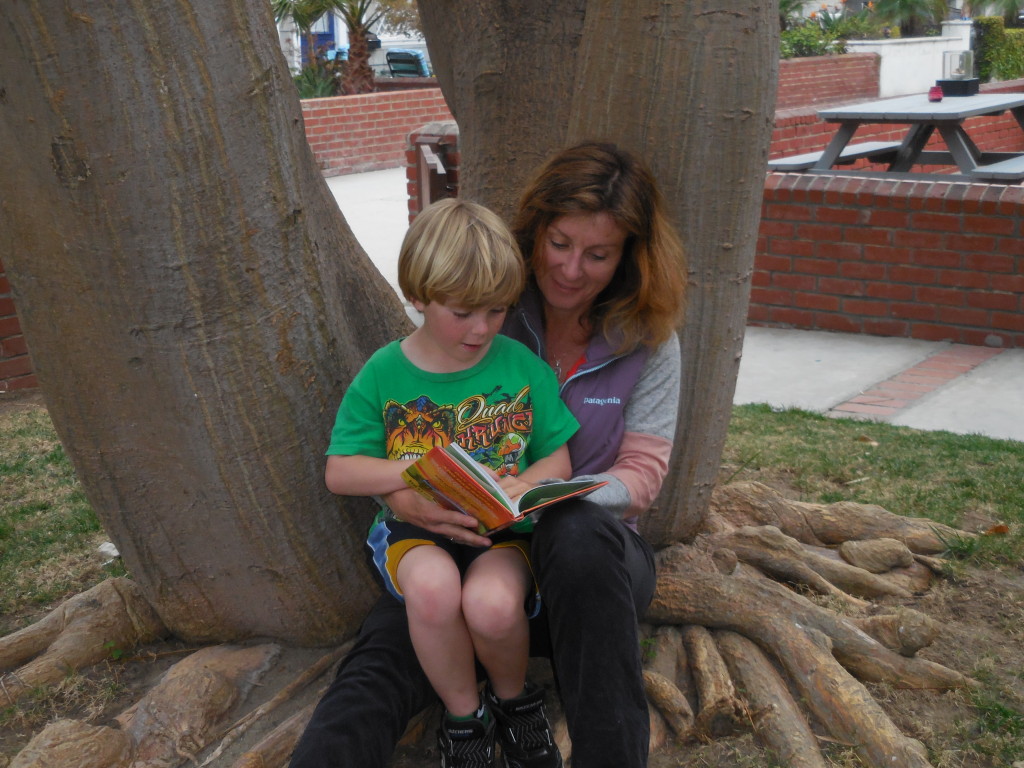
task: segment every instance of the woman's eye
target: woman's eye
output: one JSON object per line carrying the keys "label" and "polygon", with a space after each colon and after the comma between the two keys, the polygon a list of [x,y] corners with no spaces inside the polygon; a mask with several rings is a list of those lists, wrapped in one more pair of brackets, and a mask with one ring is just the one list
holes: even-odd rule
{"label": "woman's eye", "polygon": [[556,249],[561,250],[568,248],[568,243],[560,242],[553,240],[549,240],[551,246]]}
{"label": "woman's eye", "polygon": [[607,260],[607,255],[600,253],[591,253],[587,256],[593,261],[601,262]]}

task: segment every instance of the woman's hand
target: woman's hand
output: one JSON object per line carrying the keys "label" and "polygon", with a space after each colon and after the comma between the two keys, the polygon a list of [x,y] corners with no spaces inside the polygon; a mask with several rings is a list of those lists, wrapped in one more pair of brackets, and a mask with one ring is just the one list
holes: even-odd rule
{"label": "woman's hand", "polygon": [[476,533],[478,521],[471,516],[441,507],[410,488],[406,488],[383,495],[385,501],[391,509],[400,519],[440,535],[445,536],[458,543],[481,547],[490,547],[491,540]]}

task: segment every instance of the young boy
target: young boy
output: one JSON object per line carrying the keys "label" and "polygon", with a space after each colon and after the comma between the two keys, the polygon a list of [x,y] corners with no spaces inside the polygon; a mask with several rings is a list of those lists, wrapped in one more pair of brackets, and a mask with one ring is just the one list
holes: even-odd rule
{"label": "young boy", "polygon": [[[478,461],[500,473],[502,486],[514,497],[546,478],[568,478],[571,470],[566,442],[579,425],[560,399],[552,370],[524,346],[498,334],[508,309],[524,288],[525,270],[514,239],[500,219],[481,205],[449,198],[427,207],[413,222],[400,250],[399,287],[424,320],[412,334],[377,351],[356,377],[341,402],[327,455],[326,484],[335,494],[383,497],[407,488],[400,473],[431,447],[456,441]],[[500,738],[506,765],[556,768],[562,764],[543,710],[543,691],[526,683],[529,638],[527,606],[538,607],[528,556],[528,535],[522,523],[489,536],[489,546],[468,527],[432,524],[430,530],[398,518],[385,506],[378,514],[367,538],[372,557],[388,591],[406,605],[412,642],[421,666],[446,708],[439,731],[442,768],[474,768],[494,765],[494,743]],[[478,689],[475,659],[483,666],[488,678],[483,701]]]}

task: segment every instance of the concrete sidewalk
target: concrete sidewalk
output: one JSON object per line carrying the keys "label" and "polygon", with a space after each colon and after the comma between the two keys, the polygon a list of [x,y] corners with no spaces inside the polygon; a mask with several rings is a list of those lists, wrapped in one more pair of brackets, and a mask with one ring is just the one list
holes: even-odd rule
{"label": "concrete sidewalk", "polygon": [[[1024,441],[1024,349],[1002,350],[947,343],[851,334],[747,327],[734,403],[766,403],[777,408],[797,408],[839,416],[876,420],[926,430],[946,430],[960,434],[977,433],[992,437]],[[356,237],[392,286],[397,286],[396,259],[408,222],[405,168],[328,178],[326,180]]]}

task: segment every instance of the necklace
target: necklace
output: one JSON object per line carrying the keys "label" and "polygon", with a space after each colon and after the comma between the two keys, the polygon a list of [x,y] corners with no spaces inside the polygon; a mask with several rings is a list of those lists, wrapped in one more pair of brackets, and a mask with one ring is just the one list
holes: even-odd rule
{"label": "necklace", "polygon": [[[554,370],[558,381],[562,384],[568,376],[583,359],[585,350],[585,345],[574,345],[557,353],[552,350],[549,354],[548,359]],[[565,360],[565,364],[563,367],[563,360]]]}
{"label": "necklace", "polygon": [[545,344],[547,360],[554,370],[559,383],[563,383],[583,359],[589,339],[589,334],[584,334],[578,331],[571,331],[566,332],[561,328],[553,328],[549,325],[546,335]]}

